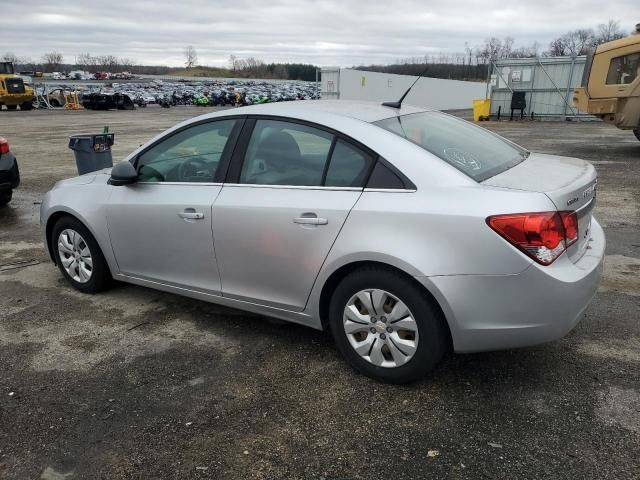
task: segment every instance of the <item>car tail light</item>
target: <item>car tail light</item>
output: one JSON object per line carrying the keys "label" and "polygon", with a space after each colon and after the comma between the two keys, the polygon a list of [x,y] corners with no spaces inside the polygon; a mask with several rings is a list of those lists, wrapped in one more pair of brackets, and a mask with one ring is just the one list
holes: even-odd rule
{"label": "car tail light", "polygon": [[559,213],[562,219],[565,230],[565,239],[567,248],[578,240],[578,221],[576,212],[571,212],[565,211]]}
{"label": "car tail light", "polygon": [[562,212],[549,212],[510,214],[491,216],[487,218],[487,224],[497,233],[537,262],[543,265],[549,265],[563,253],[569,246],[578,240],[578,227],[577,216],[575,212],[564,211]]}
{"label": "car tail light", "polygon": [[1,137],[0,138],[0,154],[4,154],[9,152],[9,144],[7,140],[5,138]]}

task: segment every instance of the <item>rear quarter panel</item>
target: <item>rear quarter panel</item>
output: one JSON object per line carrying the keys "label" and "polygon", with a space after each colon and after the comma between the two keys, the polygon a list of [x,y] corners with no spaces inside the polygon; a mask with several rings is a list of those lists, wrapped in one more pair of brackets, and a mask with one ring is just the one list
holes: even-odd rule
{"label": "rear quarter panel", "polygon": [[394,266],[415,277],[425,277],[459,275],[512,275],[526,270],[533,262],[508,243],[487,226],[486,219],[489,215],[520,212],[555,210],[554,204],[543,194],[479,186],[472,187],[435,187],[419,189],[415,192],[365,191],[354,207],[327,258],[312,292],[308,306],[313,311],[317,311],[322,287],[332,273],[347,264],[359,261],[374,261]]}

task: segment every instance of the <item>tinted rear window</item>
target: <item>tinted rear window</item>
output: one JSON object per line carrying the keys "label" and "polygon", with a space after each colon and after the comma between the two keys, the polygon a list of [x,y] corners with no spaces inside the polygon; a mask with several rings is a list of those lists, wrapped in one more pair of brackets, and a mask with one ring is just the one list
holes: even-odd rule
{"label": "tinted rear window", "polygon": [[408,140],[418,145],[450,164],[478,182],[485,180],[506,170],[523,161],[528,155],[527,151],[478,126],[449,115],[434,111],[405,115],[382,120],[375,124]]}

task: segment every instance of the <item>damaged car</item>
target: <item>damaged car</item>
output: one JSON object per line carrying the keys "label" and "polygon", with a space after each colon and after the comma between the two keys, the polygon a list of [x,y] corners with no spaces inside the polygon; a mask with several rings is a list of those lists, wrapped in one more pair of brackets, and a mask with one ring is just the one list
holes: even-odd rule
{"label": "damaged car", "polygon": [[114,167],[59,182],[44,197],[41,207],[42,233],[51,257],[69,283],[81,292],[94,293],[106,289],[114,279],[282,319],[331,332],[340,352],[353,368],[375,379],[397,383],[414,381],[433,369],[447,352],[476,352],[529,346],[558,339],[574,328],[597,290],[602,272],[606,236],[593,214],[598,179],[594,167],[587,161],[531,152],[476,125],[438,111],[406,105],[340,101],[270,103],[210,113],[179,124],[147,142]]}

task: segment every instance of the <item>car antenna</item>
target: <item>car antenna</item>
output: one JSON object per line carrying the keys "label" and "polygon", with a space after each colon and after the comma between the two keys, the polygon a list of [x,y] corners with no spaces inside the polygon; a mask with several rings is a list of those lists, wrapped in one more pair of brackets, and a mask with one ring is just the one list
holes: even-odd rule
{"label": "car antenna", "polygon": [[383,106],[400,109],[405,98],[414,86],[422,76],[426,73],[429,68],[428,64],[425,69],[418,75],[418,77],[405,92],[398,101],[388,102],[383,102],[382,105]]}

